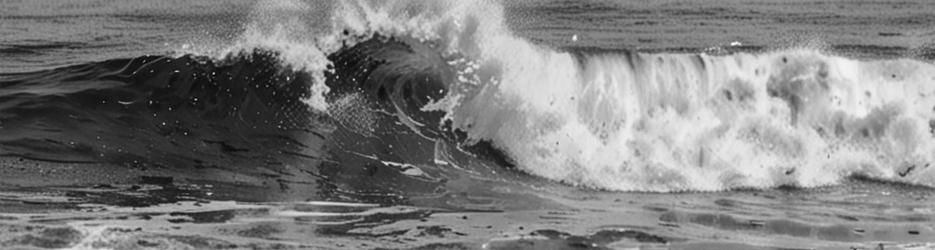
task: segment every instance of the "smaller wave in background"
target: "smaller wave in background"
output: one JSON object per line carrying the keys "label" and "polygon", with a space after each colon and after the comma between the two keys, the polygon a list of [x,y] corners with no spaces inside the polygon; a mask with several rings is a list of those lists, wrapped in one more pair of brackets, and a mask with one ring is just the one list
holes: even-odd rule
{"label": "smaller wave in background", "polygon": [[[122,152],[146,152],[167,159],[179,158],[184,159],[192,156],[173,157],[171,152],[183,144],[188,144],[187,140],[172,140],[173,145],[160,145],[140,143],[149,139],[173,135],[196,136],[208,141],[223,141],[235,134],[268,133],[274,134],[308,127],[310,116],[301,99],[308,96],[309,75],[284,68],[267,52],[258,51],[253,54],[242,54],[219,62],[195,56],[171,57],[151,56],[128,59],[119,59],[40,72],[3,75],[0,81],[4,90],[2,94],[5,130],[3,147],[11,151],[15,148],[29,149],[30,141],[45,141],[55,145],[30,149],[29,156],[66,161],[89,161],[99,158],[130,160],[135,157],[122,154]],[[80,142],[108,141],[115,144],[98,146]]]}

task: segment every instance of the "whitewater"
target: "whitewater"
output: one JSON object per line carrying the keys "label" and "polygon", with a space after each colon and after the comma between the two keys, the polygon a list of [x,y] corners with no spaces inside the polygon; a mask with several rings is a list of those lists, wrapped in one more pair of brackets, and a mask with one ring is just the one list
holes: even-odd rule
{"label": "whitewater", "polygon": [[0,5],[0,248],[109,249],[782,249],[933,249],[935,180],[935,42],[935,5],[926,1],[858,2],[840,0],[596,1],[306,1],[302,0],[158,1],[11,1]]}
{"label": "whitewater", "polygon": [[[705,191],[786,186],[812,187],[836,184],[849,177],[858,176],[923,185],[935,185],[935,176],[929,168],[933,155],[933,85],[932,64],[914,59],[867,60],[852,59],[825,52],[821,45],[806,44],[754,53],[655,53],[577,49],[557,50],[516,37],[507,28],[501,6],[492,2],[455,2],[394,2],[386,4],[343,2],[332,6],[331,22],[324,35],[308,39],[308,28],[296,20],[261,20],[249,26],[240,46],[265,48],[282,52],[283,61],[318,74],[329,69],[325,55],[378,34],[415,39],[422,43],[432,43],[445,64],[423,65],[437,68],[448,88],[446,96],[420,109],[446,112],[445,122],[468,134],[467,144],[486,140],[507,154],[520,169],[532,174],[574,185],[621,191]],[[315,84],[309,105],[321,111],[328,111],[324,84]],[[314,8],[298,3],[278,2],[260,5],[280,11],[307,11]],[[277,11],[263,10],[265,15],[276,16]],[[315,82],[324,82],[321,74]]]}

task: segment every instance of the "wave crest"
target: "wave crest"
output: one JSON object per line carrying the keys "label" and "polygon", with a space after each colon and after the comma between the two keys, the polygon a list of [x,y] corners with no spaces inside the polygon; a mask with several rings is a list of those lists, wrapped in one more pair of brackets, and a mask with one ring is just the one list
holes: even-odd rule
{"label": "wave crest", "polygon": [[[931,185],[935,175],[928,167],[933,159],[933,121],[935,100],[928,98],[935,90],[929,83],[935,78],[935,66],[914,60],[862,61],[825,55],[817,51],[793,49],[760,54],[739,54],[724,56],[626,53],[580,54],[543,50],[525,56],[537,59],[520,66],[505,64],[503,78],[491,89],[469,98],[452,112],[458,128],[466,130],[477,140],[490,140],[517,160],[519,166],[528,172],[569,183],[614,190],[672,191],[684,190],[719,190],[743,187],[773,187],[787,185],[811,187],[834,184],[846,176],[859,175]],[[509,66],[522,69],[511,72]]]}
{"label": "wave crest", "polygon": [[[377,80],[350,84],[363,92],[378,97],[390,87],[408,95],[390,98],[389,103],[404,113],[403,122],[449,124],[452,129],[466,133],[466,144],[487,142],[506,153],[523,171],[563,182],[603,189],[652,191],[719,190],[744,187],[817,186],[834,184],[846,176],[859,175],[929,185],[935,184],[935,172],[928,168],[933,159],[933,85],[933,65],[909,59],[863,61],[828,55],[814,49],[788,49],[757,54],[739,53],[722,55],[619,52],[566,51],[540,46],[511,34],[505,22],[502,6],[489,1],[373,2],[356,1],[307,6],[297,1],[262,9],[243,37],[241,47],[265,47],[282,52],[283,60],[312,72],[314,83],[307,103],[319,110],[346,113],[347,95],[328,98],[330,91],[343,85],[325,85],[326,80],[342,74],[334,69],[366,61],[367,54],[352,60],[326,56],[368,41],[383,39],[380,35],[405,40],[412,54],[401,54],[398,61],[381,61],[384,72],[366,75]],[[419,121],[421,112],[444,111],[443,118],[432,116]],[[412,51],[414,46],[428,47],[433,53]],[[420,77],[433,84],[410,84]],[[438,56],[419,62],[420,55]],[[374,54],[374,59],[393,57]],[[375,49],[359,53],[381,53]],[[444,93],[444,99],[431,93]],[[337,102],[342,107],[328,108]]]}

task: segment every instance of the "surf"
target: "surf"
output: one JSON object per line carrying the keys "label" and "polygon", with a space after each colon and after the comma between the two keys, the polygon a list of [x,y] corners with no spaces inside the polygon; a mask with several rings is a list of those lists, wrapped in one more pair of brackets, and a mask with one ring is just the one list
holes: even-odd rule
{"label": "surf", "polygon": [[[932,65],[914,60],[862,61],[827,55],[815,50],[794,49],[752,54],[714,56],[699,54],[644,54],[640,53],[580,54],[550,51],[534,54],[518,68],[538,68],[531,73],[506,70],[498,84],[466,99],[450,117],[475,140],[491,140],[515,159],[521,168],[537,175],[573,184],[605,189],[652,191],[721,190],[745,187],[770,188],[784,185],[810,187],[836,184],[853,174],[920,184],[931,185],[932,109]],[[530,66],[533,61],[547,62]]]}
{"label": "surf", "polygon": [[[385,150],[393,144],[377,145],[358,154],[404,165],[434,158],[422,153],[467,155],[539,177],[576,186],[617,191],[707,191],[788,186],[811,187],[834,185],[854,176],[929,186],[935,185],[935,175],[929,167],[933,159],[933,85],[935,69],[930,63],[913,59],[855,59],[807,47],[728,53],[652,53],[635,50],[605,50],[573,47],[557,48],[532,42],[514,35],[506,24],[503,6],[495,2],[347,2],[312,4],[296,1],[259,2],[241,36],[233,43],[209,49],[189,45],[175,57],[116,60],[30,74],[4,75],[3,86],[24,90],[39,79],[87,79],[118,86],[83,86],[82,93],[94,92],[107,102],[140,112],[135,117],[155,116],[156,131],[171,130],[169,124],[182,120],[194,125],[211,116],[224,121],[244,120],[248,125],[236,129],[269,131],[314,130],[323,138],[337,129],[351,133],[346,140],[367,140],[405,133],[392,141],[417,140],[406,150]],[[319,140],[283,132],[273,132],[299,144],[319,145]],[[69,159],[88,162],[100,157],[82,153]],[[210,82],[219,74],[229,74],[229,82]],[[473,171],[484,169],[465,164],[451,166]],[[80,96],[85,94],[53,93],[41,96]],[[196,116],[175,117],[181,112],[191,112]],[[249,139],[237,145],[253,145]],[[451,144],[448,151],[436,149]]]}
{"label": "surf", "polygon": [[[836,184],[850,176],[862,176],[932,186],[932,135],[933,101],[926,97],[932,93],[933,65],[912,59],[862,60],[833,55],[818,49],[800,47],[750,53],[729,53],[725,55],[656,53],[559,49],[540,46],[512,35],[503,23],[502,9],[494,4],[444,6],[439,15],[428,18],[430,7],[403,4],[386,6],[356,5],[358,16],[370,27],[354,30],[354,34],[394,36],[412,40],[409,45],[436,44],[435,51],[447,65],[436,62],[434,67],[450,71],[432,75],[447,88],[427,87],[448,93],[442,98],[428,94],[419,101],[424,112],[444,111],[443,119],[433,126],[466,133],[464,144],[486,142],[504,153],[522,171],[573,185],[620,191],[711,191],[750,187],[767,188],[782,186],[814,187]],[[402,8],[416,14],[402,20],[389,20],[382,17]],[[423,113],[409,108],[401,113],[409,117]],[[398,67],[388,61],[386,68]]]}

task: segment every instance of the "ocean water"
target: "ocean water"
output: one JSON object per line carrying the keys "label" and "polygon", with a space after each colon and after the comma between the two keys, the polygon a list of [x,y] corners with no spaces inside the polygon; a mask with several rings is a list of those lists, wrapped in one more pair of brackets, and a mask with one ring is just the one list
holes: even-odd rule
{"label": "ocean water", "polygon": [[663,1],[184,1],[0,0],[0,248],[148,249],[935,249],[935,81],[935,3],[924,1],[781,1],[777,0]]}

